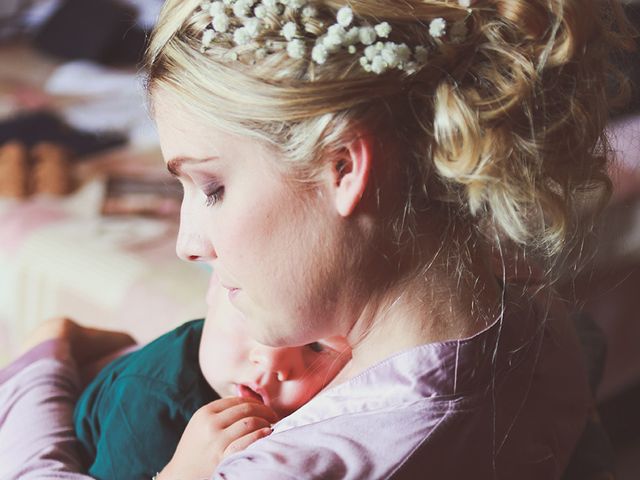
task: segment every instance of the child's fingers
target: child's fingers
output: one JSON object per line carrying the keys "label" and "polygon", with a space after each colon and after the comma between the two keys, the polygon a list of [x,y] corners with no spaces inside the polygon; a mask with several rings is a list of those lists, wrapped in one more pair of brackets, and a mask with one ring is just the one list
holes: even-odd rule
{"label": "child's fingers", "polygon": [[211,402],[204,406],[199,409],[209,414],[215,414],[220,413],[235,405],[250,403],[261,404],[258,400],[253,398],[231,397],[227,397]]}
{"label": "child's fingers", "polygon": [[260,417],[247,417],[239,420],[223,430],[223,435],[227,445],[244,436],[253,432],[266,428],[270,428],[270,422]]}
{"label": "child's fingers", "polygon": [[222,411],[217,413],[217,419],[218,425],[222,428],[227,428],[230,426],[243,419],[251,417],[259,417],[266,420],[269,424],[277,422],[278,420],[276,413],[269,407],[261,403],[246,402],[235,405],[233,405]]}
{"label": "child's fingers", "polygon": [[242,451],[254,442],[271,434],[273,430],[269,427],[265,427],[255,431],[250,432],[231,442],[227,447],[223,453],[223,458],[238,452]]}

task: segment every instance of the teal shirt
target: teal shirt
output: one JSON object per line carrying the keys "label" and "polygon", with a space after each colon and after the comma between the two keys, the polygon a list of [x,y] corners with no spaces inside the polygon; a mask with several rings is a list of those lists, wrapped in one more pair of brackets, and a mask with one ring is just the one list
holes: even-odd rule
{"label": "teal shirt", "polygon": [[150,479],[168,463],[189,420],[195,411],[202,406],[219,398],[203,377],[198,364],[198,351],[204,320],[195,320],[184,324],[138,350],[116,359],[101,370],[83,392],[77,404],[74,414],[75,429],[84,451],[84,457],[89,475],[100,480],[121,480]]}

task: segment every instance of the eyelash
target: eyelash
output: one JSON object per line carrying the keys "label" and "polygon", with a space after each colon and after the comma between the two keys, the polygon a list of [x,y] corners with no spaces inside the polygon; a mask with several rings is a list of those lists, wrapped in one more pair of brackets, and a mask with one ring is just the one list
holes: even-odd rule
{"label": "eyelash", "polygon": [[224,187],[222,186],[217,188],[211,193],[206,195],[206,207],[210,207],[214,205],[221,200],[224,192]]}
{"label": "eyelash", "polygon": [[314,342],[307,344],[307,347],[316,353],[323,353],[327,350],[326,349],[321,343],[317,342]]}

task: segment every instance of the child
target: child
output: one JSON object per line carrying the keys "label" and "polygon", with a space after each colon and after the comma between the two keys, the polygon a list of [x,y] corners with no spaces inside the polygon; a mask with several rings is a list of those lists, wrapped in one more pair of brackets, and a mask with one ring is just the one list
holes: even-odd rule
{"label": "child", "polygon": [[223,397],[235,397],[257,400],[271,410],[273,422],[293,412],[320,391],[335,375],[351,356],[345,342],[338,338],[293,348],[273,348],[260,345],[247,336],[242,325],[243,318],[230,303],[224,290],[214,275],[208,297],[209,309],[206,320],[195,320],[184,324],[136,351],[116,359],[105,367],[82,393],[74,413],[75,429],[84,450],[84,461],[90,475],[98,479],[149,479],[168,463],[189,420],[199,408]]}

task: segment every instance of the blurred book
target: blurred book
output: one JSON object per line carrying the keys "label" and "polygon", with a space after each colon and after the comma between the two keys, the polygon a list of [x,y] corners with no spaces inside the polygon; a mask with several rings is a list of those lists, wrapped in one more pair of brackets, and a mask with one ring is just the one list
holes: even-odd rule
{"label": "blurred book", "polygon": [[182,195],[182,189],[179,182],[165,176],[156,178],[150,177],[120,176],[110,176],[107,181],[102,211],[102,215],[133,215],[159,217],[178,217],[180,210]]}

